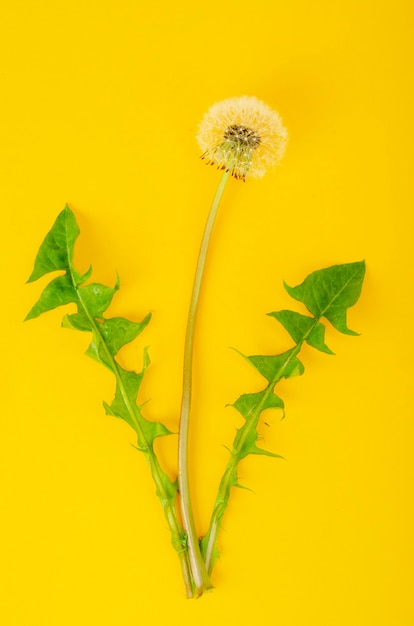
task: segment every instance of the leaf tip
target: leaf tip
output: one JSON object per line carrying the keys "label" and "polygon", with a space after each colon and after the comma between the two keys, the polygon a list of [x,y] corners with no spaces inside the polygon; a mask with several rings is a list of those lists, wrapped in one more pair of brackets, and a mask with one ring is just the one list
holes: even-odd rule
{"label": "leaf tip", "polygon": [[294,287],[292,287],[285,281],[283,281],[283,285],[285,290],[286,290],[288,294],[292,296],[292,292],[294,291]]}
{"label": "leaf tip", "polygon": [[236,348],[232,346],[229,346],[229,349],[235,352],[244,359],[247,360],[249,360],[249,357]]}
{"label": "leaf tip", "polygon": [[31,309],[28,314],[27,314],[23,320],[23,322],[29,321],[29,320],[34,318],[35,317],[32,313],[32,309]]}

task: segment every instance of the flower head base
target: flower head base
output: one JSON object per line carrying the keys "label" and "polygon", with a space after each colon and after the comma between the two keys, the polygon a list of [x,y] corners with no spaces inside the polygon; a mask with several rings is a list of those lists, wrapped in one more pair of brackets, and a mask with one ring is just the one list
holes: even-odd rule
{"label": "flower head base", "polygon": [[287,132],[278,114],[264,103],[253,97],[244,96],[228,99],[214,104],[205,115],[199,127],[197,138],[200,147],[203,152],[202,157],[208,164],[217,165],[218,169],[229,171],[237,179],[245,180],[247,175],[253,178],[259,178],[263,176],[269,167],[276,165],[283,156],[287,141]]}

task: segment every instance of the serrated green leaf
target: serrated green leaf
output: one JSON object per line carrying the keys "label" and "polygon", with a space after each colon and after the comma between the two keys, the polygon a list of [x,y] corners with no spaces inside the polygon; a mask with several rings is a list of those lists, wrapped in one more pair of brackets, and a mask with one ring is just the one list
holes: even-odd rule
{"label": "serrated green leaf", "polygon": [[[104,407],[107,414],[124,420],[137,432],[138,436],[139,450],[145,452],[152,449],[153,443],[156,438],[173,434],[170,430],[160,422],[147,420],[140,412],[139,408],[136,404],[136,398],[142,379],[144,371],[138,374],[134,372],[127,371],[119,367],[123,383],[122,389],[118,384],[114,399],[110,405],[104,402]],[[136,428],[139,421],[139,429]],[[144,437],[140,436],[142,432]]]}
{"label": "serrated green leaf", "polygon": [[79,288],[79,296],[83,305],[88,311],[91,316],[95,318],[102,319],[103,313],[107,310],[111,303],[114,295],[118,289],[117,285],[113,288],[99,283],[92,283]]}
{"label": "serrated green leaf", "polygon": [[104,366],[114,373],[117,371],[116,365],[110,352],[106,346],[103,340],[98,326],[101,323],[97,322],[93,327],[92,340],[90,344],[85,353],[86,355]]}
{"label": "serrated green leaf", "polygon": [[160,422],[156,421],[151,421],[141,416],[141,419],[140,423],[145,436],[146,441],[148,445],[152,446],[155,439],[159,437],[166,436],[173,434],[165,425]]}
{"label": "serrated green leaf", "polygon": [[273,408],[280,409],[284,409],[284,403],[282,399],[274,393],[266,394],[265,390],[260,392],[248,394],[244,394],[238,398],[232,406],[247,420],[251,418],[257,411],[260,406],[260,411]]}
{"label": "serrated green leaf", "polygon": [[[239,461],[255,451],[256,447],[256,443],[258,436],[256,429],[247,429],[244,427],[242,427],[237,434],[234,443],[235,447],[237,451],[237,457]],[[242,441],[241,445],[239,445],[239,441]]]}
{"label": "serrated green leaf", "polygon": [[238,464],[248,455],[263,455],[284,458],[259,447],[257,443],[259,436],[257,428],[261,412],[268,408],[283,408],[283,401],[274,394],[275,385],[283,378],[303,374],[304,368],[297,356],[304,342],[324,352],[332,353],[324,341],[325,328],[319,319],[325,316],[339,331],[354,334],[346,325],[346,310],[358,300],[361,289],[365,268],[364,263],[355,263],[342,266],[336,266],[315,272],[306,278],[302,284],[294,288],[286,286],[288,293],[305,305],[314,317],[307,316],[288,310],[274,312],[269,314],[280,322],[289,333],[295,343],[293,348],[282,354],[273,356],[259,355],[245,357],[269,383],[262,392],[241,395],[233,405],[245,419],[245,423],[237,430],[228,462],[222,477],[207,533],[200,543],[202,552],[209,573],[218,555],[217,538],[222,519],[227,506],[232,488],[241,486],[238,480]]}
{"label": "serrated green leaf", "polygon": [[358,334],[348,328],[346,319],[347,309],[355,304],[359,298],[365,273],[365,262],[359,262],[333,266],[311,273],[299,286],[291,287],[285,284],[286,291],[295,299],[303,303],[316,318],[324,317],[340,332],[351,335]]}
{"label": "serrated green leaf", "polygon": [[58,216],[52,228],[46,236],[40,247],[35,260],[34,268],[27,282],[33,282],[49,272],[68,268],[73,258],[73,249],[74,243],[80,232],[74,215],[67,205]]}
{"label": "serrated green leaf", "polygon": [[142,370],[138,373],[126,370],[117,363],[117,371],[122,387],[118,384],[115,393],[115,397],[110,406],[105,403],[107,413],[123,419],[135,428],[133,416],[131,416],[131,408],[132,406],[134,415],[137,408],[136,403],[137,395],[143,378],[150,361],[147,349],[144,349],[143,364]]}
{"label": "serrated green leaf", "polygon": [[[124,370],[114,358],[122,347],[137,337],[149,323],[151,317],[150,313],[140,322],[133,322],[121,317],[105,318],[104,315],[120,285],[118,276],[115,286],[111,288],[98,282],[80,286],[91,277],[92,268],[82,275],[72,265],[74,244],[79,234],[79,228],[74,215],[67,205],[59,215],[40,247],[29,281],[33,281],[47,273],[58,270],[64,270],[65,274],[54,279],[46,286],[37,302],[26,317],[27,320],[38,316],[42,313],[67,303],[76,303],[77,312],[65,315],[62,321],[62,327],[92,332],[92,339],[86,354],[112,371],[117,379],[115,397],[111,405],[105,404],[107,412],[125,420],[140,434],[142,447],[152,445],[154,438],[171,433],[166,427],[156,422],[150,422],[142,417],[136,402],[138,390],[145,371],[149,363],[148,353],[145,349],[143,370],[139,374]],[[137,420],[142,422],[137,427]]]}
{"label": "serrated green leaf", "polygon": [[283,377],[288,378],[299,375],[302,375],[304,371],[304,367],[300,360],[294,355],[294,348],[279,355],[257,355],[245,357],[270,383]]}
{"label": "serrated green leaf", "polygon": [[259,435],[256,429],[247,423],[238,430],[234,442],[234,453],[237,457],[238,462],[250,454],[267,456],[275,458],[281,458],[280,456],[257,446],[257,442]]}
{"label": "serrated green leaf", "polygon": [[[104,406],[107,414],[120,418],[129,423],[132,428],[138,432],[140,451],[146,451],[152,447],[155,438],[172,434],[170,430],[160,422],[148,420],[142,416],[139,408],[136,403],[137,395],[145,372],[150,362],[147,349],[144,349],[144,362],[142,371],[138,373],[126,370],[117,364],[118,375],[122,385],[118,384],[116,390],[114,399],[110,405],[104,402]],[[140,434],[136,429],[137,421],[144,436],[140,438]]]}
{"label": "serrated green leaf", "polygon": [[107,414],[122,419],[128,423],[135,429],[135,407],[137,394],[142,380],[143,374],[125,370],[119,366],[119,374],[122,381],[122,389],[118,384],[117,386],[114,399],[110,405],[103,403]]}
{"label": "serrated green leaf", "polygon": [[268,315],[278,320],[285,328],[296,343],[305,340],[311,346],[321,351],[330,354],[334,354],[325,343],[325,327],[321,323],[310,317],[291,310],[282,310],[269,313]]}
{"label": "serrated green leaf", "polygon": [[65,275],[56,277],[45,287],[39,299],[26,316],[25,321],[36,318],[43,313],[58,307],[59,306],[71,303],[78,303],[78,296],[69,275],[65,273]]}
{"label": "serrated green leaf", "polygon": [[89,332],[93,331],[93,327],[91,322],[89,318],[83,313],[66,314],[62,320],[62,328],[68,328],[74,330],[78,330],[84,332]]}
{"label": "serrated green leaf", "polygon": [[127,422],[136,432],[138,440],[138,449],[145,453],[147,458],[156,487],[156,492],[162,504],[170,529],[173,546],[180,554],[186,550],[185,535],[176,516],[175,502],[177,493],[177,481],[173,482],[163,470],[154,451],[154,439],[171,434],[170,430],[162,423],[145,419],[137,402],[137,396],[143,376],[149,363],[148,351],[144,350],[144,362],[142,371],[137,373],[123,369],[116,359],[116,355],[123,346],[137,337],[148,324],[152,315],[148,315],[140,322],[133,322],[122,317],[106,318],[104,315],[111,303],[115,293],[119,288],[119,277],[113,288],[98,283],[84,284],[91,276],[92,268],[82,274],[73,267],[73,249],[79,230],[76,220],[69,207],[65,207],[56,220],[51,230],[45,238],[39,250],[29,281],[33,281],[49,272],[60,270],[66,273],[51,281],[25,319],[31,319],[55,307],[72,302],[76,304],[77,312],[65,315],[62,322],[63,327],[92,333],[92,340],[87,351],[88,355],[111,370],[116,380],[115,396],[111,404],[104,402],[106,412]]}
{"label": "serrated green leaf", "polygon": [[150,312],[141,322],[133,322],[124,318],[120,317],[111,318],[106,320],[101,324],[100,329],[106,344],[112,355],[115,356],[122,347],[136,338],[144,329],[148,324],[151,318]]}

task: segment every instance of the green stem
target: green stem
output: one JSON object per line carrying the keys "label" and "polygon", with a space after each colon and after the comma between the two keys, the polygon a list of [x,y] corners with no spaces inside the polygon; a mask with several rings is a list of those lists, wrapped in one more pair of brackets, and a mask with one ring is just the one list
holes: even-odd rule
{"label": "green stem", "polygon": [[207,220],[200,248],[187,322],[184,357],[183,374],[183,385],[180,420],[178,451],[178,479],[183,525],[187,534],[187,538],[190,562],[196,590],[196,595],[201,595],[203,591],[212,587],[209,576],[200,552],[199,541],[195,525],[190,493],[188,451],[189,428],[192,388],[192,367],[195,327],[201,287],[209,244],[216,215],[226,184],[231,175],[231,171],[226,171],[222,177],[213,200]]}
{"label": "green stem", "polygon": [[170,531],[172,544],[177,553],[180,562],[187,598],[193,598],[193,582],[188,552],[186,545],[186,539],[178,519],[174,504],[166,491],[163,480],[163,471],[159,463],[152,446],[147,443],[145,435],[141,427],[137,413],[139,409],[136,404],[131,402],[119,371],[119,367],[108,348],[100,330],[94,319],[90,314],[76,283],[74,274],[70,265],[70,272],[80,305],[100,341],[117,383],[126,407],[131,418],[131,422],[140,442],[142,451],[146,454],[149,464],[152,476],[156,486],[156,492],[161,502]]}
{"label": "green stem", "polygon": [[292,360],[299,353],[304,342],[309,335],[318,323],[321,317],[317,317],[311,327],[290,352],[288,357],[266,388],[260,403],[256,407],[247,427],[244,428],[242,435],[238,440],[237,447],[233,447],[230,459],[227,464],[220,483],[208,531],[201,543],[202,549],[202,555],[205,562],[208,573],[211,574],[217,553],[218,534],[221,526],[221,520],[228,505],[231,489],[237,476],[237,469],[238,465],[241,460],[240,455],[246,440],[257,426],[260,415],[270,395],[281,378]]}

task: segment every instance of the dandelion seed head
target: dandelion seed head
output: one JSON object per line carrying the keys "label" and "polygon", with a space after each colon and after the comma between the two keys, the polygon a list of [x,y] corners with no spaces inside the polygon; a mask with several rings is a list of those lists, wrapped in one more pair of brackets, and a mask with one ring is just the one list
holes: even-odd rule
{"label": "dandelion seed head", "polygon": [[208,164],[215,165],[220,169],[228,171],[237,179],[245,180],[246,176],[253,178],[261,178],[269,168],[277,164],[283,156],[288,138],[287,132],[278,113],[255,97],[243,96],[225,100],[215,104],[208,110],[200,124],[197,136],[197,140],[202,152],[202,157]]}

